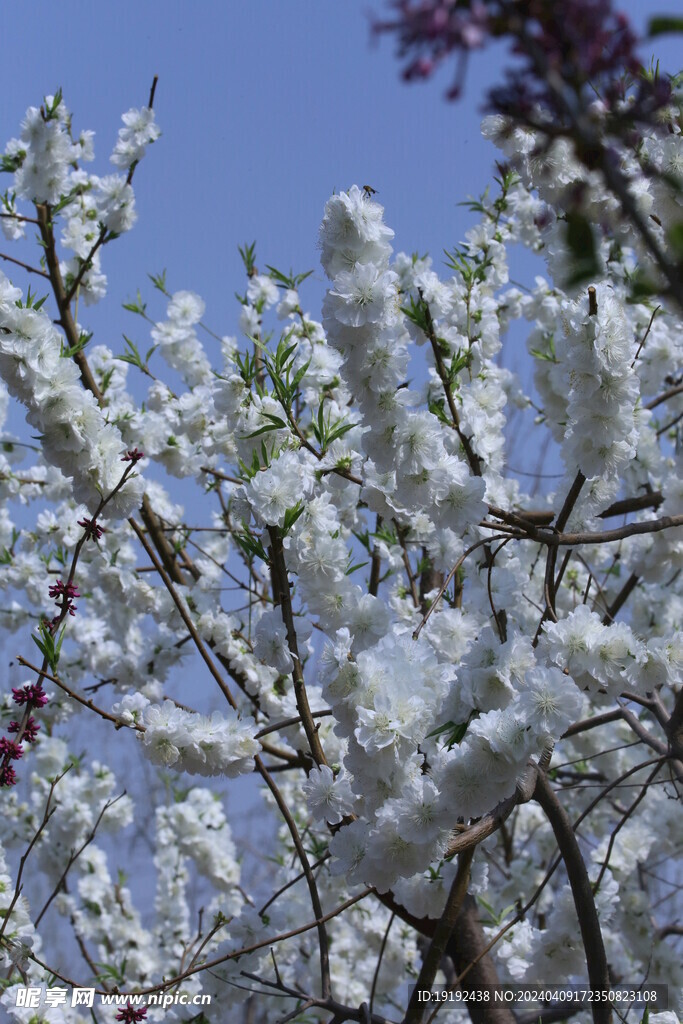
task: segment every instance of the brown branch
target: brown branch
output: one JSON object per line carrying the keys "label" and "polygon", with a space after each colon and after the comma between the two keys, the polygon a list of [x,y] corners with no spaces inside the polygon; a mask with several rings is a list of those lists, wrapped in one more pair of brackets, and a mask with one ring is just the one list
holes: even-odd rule
{"label": "brown branch", "polygon": [[229,689],[204,644],[184,603],[181,599],[172,581],[148,541],[143,531],[136,521],[131,517],[129,522],[150,559],[156,568],[193,640],[194,644],[224,696],[232,708],[237,710],[237,705]]}
{"label": "brown branch", "polygon": [[[124,723],[116,716],[97,706],[92,700],[84,698],[74,691],[58,677],[49,673],[45,668],[40,669],[22,656],[18,655],[16,659],[18,663],[32,671],[42,679],[47,678],[61,689],[69,697],[95,713],[102,718],[113,723],[116,729],[124,728]],[[134,723],[131,728],[141,732],[146,731],[144,726]]]}
{"label": "brown branch", "polygon": [[436,597],[412,635],[414,640],[418,639],[421,631],[445,593],[452,580],[469,555],[477,549],[490,543],[493,538],[483,538],[476,542],[468,548],[458,560],[444,581]]}
{"label": "brown branch", "polygon": [[[562,856],[557,856],[547,870],[542,880],[528,901],[489,941],[463,969],[459,971],[457,981],[461,982],[466,976],[471,975],[477,965],[511,928],[524,919],[529,910],[534,906],[562,861]],[[616,788],[627,778],[646,767],[661,762],[662,759],[653,759],[634,766],[611,783],[593,800],[572,825],[574,832],[580,824],[609,792]],[[490,1024],[487,1020],[481,1024]]]}
{"label": "brown branch", "polygon": [[651,410],[674,397],[683,392],[683,383],[679,383],[653,399],[644,406],[645,409]]}
{"label": "brown branch", "polygon": [[629,577],[606,611],[602,621],[603,625],[609,625],[615,618],[618,612],[628,599],[630,595],[639,582],[639,578],[634,572]]}
{"label": "brown branch", "polygon": [[418,1001],[422,990],[431,989],[440,963],[450,939],[467,892],[474,849],[471,848],[460,855],[456,874],[441,917],[436,927],[413,990],[404,1018],[404,1024],[419,1024],[423,1016],[423,1005]]}
{"label": "brown branch", "polygon": [[[500,828],[518,805],[528,802],[533,796],[538,765],[531,760],[527,766],[525,774],[519,779],[514,794],[500,802],[492,811],[486,814],[475,823],[457,833],[450,841],[445,855],[447,858],[478,845]],[[545,765],[545,759],[543,755],[538,764]]]}
{"label": "brown branch", "polygon": [[[578,546],[584,544],[593,544],[613,542],[637,535],[660,532],[666,529],[672,529],[683,525],[683,515],[664,516],[659,519],[631,523],[619,528],[593,533],[586,532],[574,533],[550,532],[546,530],[538,529],[526,523],[521,524],[516,539],[528,539],[545,545],[551,548]],[[497,524],[485,524],[493,528],[497,528]]]}
{"label": "brown branch", "polygon": [[605,519],[649,508],[658,508],[664,500],[662,493],[658,491],[652,491],[644,494],[620,500],[613,503],[609,507],[598,514],[597,518]]}
{"label": "brown branch", "polygon": [[0,252],[0,258],[6,261],[19,266],[26,271],[49,279],[49,274],[42,270],[43,269],[36,268],[20,260],[6,254]]}
{"label": "brown branch", "polygon": [[542,533],[540,538],[541,542],[553,546],[577,546],[581,544],[607,543],[631,537],[636,535],[659,532],[666,529],[676,528],[683,525],[683,515],[661,517],[661,519],[632,523],[622,527],[597,533],[582,533],[553,535]]}
{"label": "brown branch", "polygon": [[[467,975],[467,988],[476,991],[501,983],[494,962],[488,954],[487,945],[479,918],[476,900],[472,895],[467,895],[446,951],[452,960],[458,981]],[[486,1003],[468,1002],[467,1007],[472,1024],[515,1024],[515,1018],[509,1006]],[[433,1022],[440,1004],[428,1020]]]}
{"label": "brown branch", "polygon": [[[610,989],[610,980],[606,955],[592,888],[584,862],[570,821],[543,771],[538,771],[534,797],[542,808],[552,828],[564,862],[572,892],[585,952],[590,987],[595,991]],[[597,1002],[591,1005],[594,1024],[610,1024],[612,1014],[610,1005]]]}
{"label": "brown branch", "polygon": [[[298,883],[301,879],[305,878],[305,873],[302,871],[290,879],[271,895],[258,911],[258,915],[262,917],[266,910],[285,892]],[[332,856],[328,850],[311,866],[311,870],[315,870],[327,861]]]}
{"label": "brown branch", "polygon": [[620,708],[615,710],[591,717],[580,721],[570,726],[563,734],[561,738],[564,739],[604,725],[620,719],[622,717]]}
{"label": "brown branch", "polygon": [[271,567],[273,576],[275,604],[280,607],[283,622],[287,631],[288,648],[293,662],[292,677],[296,702],[313,759],[319,767],[327,763],[318,733],[318,728],[313,721],[304,679],[303,668],[299,654],[298,645],[291,599],[290,587],[282,539],[279,528],[270,526],[268,530],[271,544],[270,549],[272,553]]}
{"label": "brown branch", "polygon": [[79,256],[80,265],[79,269],[69,288],[64,297],[65,302],[68,306],[76,295],[85,275],[92,267],[92,259],[100,247],[108,241],[108,233],[106,227],[101,227],[97,239],[86,256],[82,258]]}
{"label": "brown branch", "polygon": [[[371,568],[368,591],[373,597],[377,595],[380,583],[381,565],[381,558],[378,545],[374,543],[371,558]],[[382,517],[378,514],[376,518],[375,532],[378,532],[382,524]]]}
{"label": "brown branch", "polygon": [[0,218],[12,220],[23,223],[29,223],[37,225],[38,221],[34,218],[19,214],[15,212],[4,212],[0,214]]}
{"label": "brown branch", "polygon": [[[331,920],[368,896],[373,890],[366,888],[317,920],[312,921],[285,932],[276,934],[250,946],[242,948],[194,967],[164,980],[159,984],[143,989],[137,989],[134,995],[146,995],[164,991],[176,985],[189,976],[217,967],[222,964],[312,930],[320,924]],[[84,987],[79,982],[75,981],[44,962],[32,952],[26,956],[50,974],[64,982],[72,988]],[[95,994],[108,994],[108,990],[95,988]],[[129,993],[119,993],[124,996]]]}
{"label": "brown branch", "polygon": [[313,912],[315,916],[318,936],[322,992],[323,998],[329,997],[331,992],[331,984],[329,958],[329,946],[322,908],[315,878],[295,822],[286,802],[265,766],[258,755],[254,759],[258,771],[272,794],[289,831],[299,859],[308,886]]}
{"label": "brown branch", "polygon": [[377,985],[382,962],[391,929],[396,916],[393,912],[390,917],[382,939],[373,978],[370,992],[369,1009],[371,1015],[373,1009]]}
{"label": "brown branch", "polygon": [[651,315],[649,323],[639,344],[630,368],[633,369],[643,347],[651,330],[655,317],[662,306],[658,305],[654,309]]}
{"label": "brown branch", "polygon": [[427,336],[433,351],[438,374],[442,384],[452,419],[452,427],[456,431],[472,473],[476,476],[482,476],[481,460],[474,451],[471,444],[471,439],[464,434],[461,428],[459,414],[448,378],[448,374],[444,364],[429,305],[425,300],[422,289],[418,287],[418,292],[425,311],[425,315],[427,326]]}
{"label": "brown branch", "polygon": [[673,711],[666,726],[666,730],[672,750],[677,758],[683,757],[683,689],[681,689],[678,694]]}
{"label": "brown branch", "polygon": [[659,740],[651,734],[634,714],[627,708],[622,706],[620,709],[620,716],[629,726],[642,743],[649,747],[656,753],[664,757],[667,752],[667,744],[663,741]]}
{"label": "brown branch", "polygon": [[406,542],[406,535],[407,531],[403,528],[394,520],[396,526],[398,539],[402,552],[402,560],[409,583],[410,592],[413,604],[416,609],[420,607],[420,600],[419,593],[415,577],[413,573]]}
{"label": "brown branch", "polygon": [[[80,334],[72,315],[59,265],[51,217],[51,208],[46,204],[36,204],[36,208],[47,268],[59,314],[58,322],[64,330],[70,348],[75,349],[80,341]],[[93,393],[101,405],[103,397],[82,351],[75,351],[73,358],[79,368],[84,386]]]}

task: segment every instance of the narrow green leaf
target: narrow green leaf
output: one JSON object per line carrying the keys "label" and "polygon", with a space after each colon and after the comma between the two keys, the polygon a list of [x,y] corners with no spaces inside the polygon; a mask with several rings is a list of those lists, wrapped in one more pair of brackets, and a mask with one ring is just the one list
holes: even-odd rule
{"label": "narrow green leaf", "polygon": [[666,16],[657,16],[650,19],[648,25],[648,37],[651,38],[664,34],[683,32],[683,17]]}

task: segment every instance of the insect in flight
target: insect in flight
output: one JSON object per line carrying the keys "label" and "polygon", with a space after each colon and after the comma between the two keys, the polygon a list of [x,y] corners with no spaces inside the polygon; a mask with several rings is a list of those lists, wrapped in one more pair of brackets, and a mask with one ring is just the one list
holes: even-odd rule
{"label": "insect in flight", "polygon": [[366,184],[362,186],[362,189],[366,198],[370,198],[373,195],[377,194],[377,190],[371,186]]}

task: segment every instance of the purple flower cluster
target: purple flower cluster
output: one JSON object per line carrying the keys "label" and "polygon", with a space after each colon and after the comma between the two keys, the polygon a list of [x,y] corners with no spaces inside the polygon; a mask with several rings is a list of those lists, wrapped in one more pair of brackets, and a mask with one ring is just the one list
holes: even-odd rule
{"label": "purple flower cluster", "polygon": [[106,529],[98,524],[95,519],[90,519],[86,517],[78,521],[78,525],[84,529],[86,540],[91,540],[98,541],[106,531]]}
{"label": "purple flower cluster", "polygon": [[74,603],[75,598],[80,597],[80,593],[74,583],[70,581],[65,583],[59,578],[55,584],[51,585],[48,592],[50,597],[55,599],[56,603],[60,606],[62,612],[67,611],[71,616],[75,615],[77,607]]}
{"label": "purple flower cluster", "polygon": [[40,727],[30,713],[33,708],[41,708],[49,701],[40,683],[36,685],[27,684],[20,688],[12,690],[13,699],[16,704],[25,708],[23,718],[21,722],[14,720],[10,722],[7,730],[9,734],[17,734],[17,740],[6,737],[0,737],[0,788],[16,784],[16,773],[11,762],[22,757],[24,750],[22,742],[31,743],[35,741]]}
{"label": "purple flower cluster", "polygon": [[120,1010],[116,1015],[115,1019],[126,1024],[136,1024],[146,1018],[147,1008],[143,1007],[137,1008],[129,1003],[126,1007]]}
{"label": "purple flower cluster", "polygon": [[120,461],[129,462],[134,464],[141,460],[144,456],[144,452],[140,451],[136,448],[127,451]]}
{"label": "purple flower cluster", "polygon": [[542,110],[549,123],[568,129],[574,113],[586,108],[598,92],[608,114],[620,121],[622,117],[621,105],[630,81],[633,85],[628,112],[629,122],[653,123],[655,113],[670,100],[670,87],[666,78],[645,79],[636,51],[637,38],[624,14],[613,10],[611,0],[566,0],[560,5],[541,0],[394,0],[396,19],[375,22],[374,31],[394,33],[397,38],[399,59],[408,59],[402,74],[407,81],[429,77],[450,56],[458,57],[456,76],[447,96],[455,100],[461,92],[468,53],[494,39],[510,39],[514,56],[521,59],[506,71],[506,82],[490,91],[488,105],[492,110],[526,122],[532,111]]}

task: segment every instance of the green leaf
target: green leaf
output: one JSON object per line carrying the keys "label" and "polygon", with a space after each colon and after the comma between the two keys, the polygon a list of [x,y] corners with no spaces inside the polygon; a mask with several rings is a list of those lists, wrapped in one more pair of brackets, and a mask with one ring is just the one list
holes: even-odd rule
{"label": "green leaf", "polygon": [[445,740],[445,744],[449,749],[453,746],[460,743],[466,734],[469,725],[472,720],[479,717],[478,712],[472,712],[466,722],[460,723],[449,721],[438,727],[427,735],[430,737],[434,737],[447,734]]}
{"label": "green leaf", "polygon": [[240,534],[234,534],[234,539],[242,550],[250,557],[258,557],[266,564],[270,561],[261,541],[248,532]]}
{"label": "green leaf", "polygon": [[352,423],[345,424],[341,423],[337,426],[328,434],[324,448],[326,448],[335,440],[341,437],[353,428],[356,424]]}
{"label": "green leaf", "polygon": [[158,275],[148,274],[148,276],[154,287],[165,295],[168,295],[166,284],[166,268]]}
{"label": "green leaf", "polygon": [[297,275],[291,270],[288,276],[270,265],[266,265],[270,275],[277,284],[283,288],[297,290],[300,284],[312,274],[313,270]]}
{"label": "green leaf", "polygon": [[146,308],[146,304],[142,300],[141,294],[138,288],[136,300],[122,304],[124,309],[131,312],[141,315],[144,315]]}
{"label": "green leaf", "polygon": [[250,246],[246,243],[244,247],[238,246],[238,250],[244,264],[248,276],[253,276],[257,271],[255,265],[255,250],[256,242],[252,242]]}
{"label": "green leaf", "polygon": [[39,626],[40,637],[31,634],[32,640],[40,650],[50,669],[54,674],[58,665],[61,648],[66,628],[66,623],[63,627],[57,644],[55,648],[54,638],[48,627],[42,621]]}
{"label": "green leaf", "polygon": [[586,217],[573,211],[569,211],[566,215],[565,240],[572,257],[569,278],[566,285],[574,286],[586,280],[594,278],[599,275],[600,269],[593,230],[591,225]]}
{"label": "green leaf", "polygon": [[268,354],[268,350],[265,342],[261,339],[250,335],[246,335],[247,339],[252,342],[255,347],[264,353]]}
{"label": "green leaf", "polygon": [[683,32],[683,18],[663,15],[651,18],[648,24],[648,37],[653,38],[663,34]]}
{"label": "green leaf", "polygon": [[530,354],[536,358],[542,360],[553,362],[557,361],[553,355],[549,354],[538,349],[530,349]]}
{"label": "green leaf", "polygon": [[299,501],[296,505],[286,510],[282,531],[284,537],[291,529],[303,512],[305,507],[304,501]]}
{"label": "green leaf", "polygon": [[7,173],[14,173],[21,167],[26,156],[26,151],[20,149],[16,154],[8,155],[4,153],[0,159],[0,170]]}
{"label": "green leaf", "polygon": [[291,354],[295,351],[297,347],[297,342],[290,346],[281,355],[278,348],[278,363],[276,363],[278,370],[282,371],[284,368]]}
{"label": "green leaf", "polygon": [[62,629],[56,646],[54,650],[54,669],[56,669],[59,659],[62,645],[66,631],[66,622]]}
{"label": "green leaf", "polygon": [[261,413],[274,423],[278,428],[283,429],[287,429],[287,424],[281,418],[265,411]]}
{"label": "green leaf", "polygon": [[291,384],[291,388],[292,394],[295,394],[298,387],[301,381],[305,375],[310,365],[311,361],[310,358],[297,372],[292,380]]}
{"label": "green leaf", "polygon": [[31,638],[36,645],[39,649],[45,659],[51,664],[51,653],[48,646],[42,641],[34,634],[31,634]]}
{"label": "green leaf", "polygon": [[128,349],[128,353],[124,355],[115,357],[118,360],[127,362],[142,368],[143,365],[142,360],[136,345],[127,336],[123,335],[125,343]]}
{"label": "green leaf", "polygon": [[324,396],[320,403],[317,418],[317,426],[313,423],[313,427],[316,438],[320,444],[323,444],[323,440],[325,436],[324,415]]}
{"label": "green leaf", "polygon": [[401,308],[401,312],[416,326],[426,334],[429,329],[426,304],[421,300],[416,301],[411,297],[409,300],[409,305]]}
{"label": "green leaf", "polygon": [[61,353],[61,357],[69,358],[82,351],[83,351],[93,337],[93,332],[84,333],[84,331],[80,336],[79,341],[74,345],[68,348],[63,349]]}
{"label": "green leaf", "polygon": [[352,534],[365,549],[370,553],[370,540],[369,533],[366,529],[363,533],[351,530]]}
{"label": "green leaf", "polygon": [[679,262],[683,261],[683,223],[678,222],[672,226],[667,233],[668,240],[676,255],[676,257]]}
{"label": "green leaf", "polygon": [[280,429],[286,425],[280,421],[281,426],[276,423],[266,425],[246,435],[240,435],[240,439],[249,439]]}
{"label": "green leaf", "polygon": [[350,566],[346,569],[345,574],[346,576],[350,576],[352,573],[361,568],[368,565],[369,563],[368,561],[364,561]]}
{"label": "green leaf", "polygon": [[78,186],[65,195],[61,197],[59,201],[52,207],[52,216],[54,217],[83,193],[84,189],[80,186]]}

